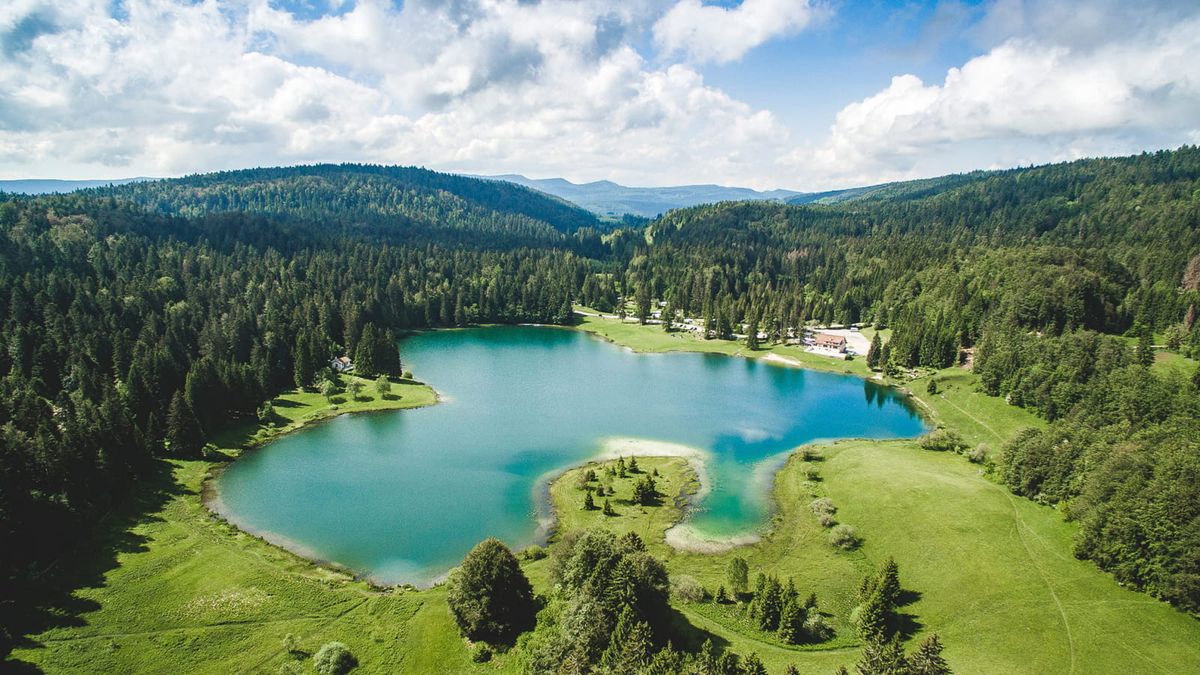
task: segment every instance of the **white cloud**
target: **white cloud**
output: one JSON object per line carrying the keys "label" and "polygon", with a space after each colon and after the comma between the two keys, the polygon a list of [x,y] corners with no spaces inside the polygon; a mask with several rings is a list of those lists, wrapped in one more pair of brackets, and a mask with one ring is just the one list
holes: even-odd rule
{"label": "white cloud", "polygon": [[679,180],[720,180],[753,174],[757,160],[785,141],[787,133],[769,112],[754,109],[705,84],[696,69],[682,64],[650,65],[630,44],[629,31],[645,31],[662,9],[652,1],[616,6],[596,1],[461,0],[455,3],[411,0],[398,8],[382,0],[361,0],[341,14],[305,21],[262,0],[241,4],[221,1],[126,0],[124,16],[114,17],[104,0],[75,0],[73,5],[24,0],[0,12],[0,38],[34,12],[54,17],[52,30],[25,41],[0,63],[0,172],[12,175],[161,175],[255,165],[349,160],[428,165],[448,170],[598,177],[645,183]]}
{"label": "white cloud", "polygon": [[[950,68],[942,84],[927,84],[914,75],[897,75],[884,90],[842,108],[823,143],[794,151],[782,165],[814,173],[822,172],[845,183],[925,175],[986,165],[973,154],[975,165],[955,166],[943,160],[955,156],[955,150],[974,144],[1001,143],[1009,147],[995,156],[1023,157],[1042,162],[1110,151],[1127,152],[1145,147],[1149,138],[1170,145],[1185,142],[1200,125],[1200,18],[1193,18],[1135,31],[1111,31],[1119,37],[1086,44],[1060,44],[1040,28],[1034,36],[1011,38],[958,68]],[[1096,19],[1084,17],[1092,39],[1099,38]],[[1075,43],[1078,30],[1066,30],[1068,43]]]}
{"label": "white cloud", "polygon": [[714,61],[722,64],[739,59],[751,49],[773,38],[795,33],[805,28],[818,17],[818,11],[806,0],[745,0],[737,7],[729,8],[713,5],[703,5],[701,0],[679,0],[667,13],[654,24],[653,33],[656,41],[667,53],[683,53],[696,62]]}
{"label": "white cloud", "polygon": [[265,0],[12,0],[0,3],[0,177],[101,177],[164,175],[239,167],[321,161],[363,161],[420,165],[476,173],[515,172],[589,180],[604,178],[637,184],[704,182],[809,189],[1175,145],[1200,139],[1200,17],[1193,2],[1131,7],[1105,0],[1077,8],[1062,0],[997,0],[974,30],[983,53],[948,72],[940,84],[900,73],[884,88],[841,109],[827,134],[799,140],[770,110],[750,106],[705,81],[701,62],[735,60],[753,46],[811,24],[824,11],[813,3],[748,0],[733,8],[708,6],[694,0],[540,0],[359,0],[328,16],[304,20]]}

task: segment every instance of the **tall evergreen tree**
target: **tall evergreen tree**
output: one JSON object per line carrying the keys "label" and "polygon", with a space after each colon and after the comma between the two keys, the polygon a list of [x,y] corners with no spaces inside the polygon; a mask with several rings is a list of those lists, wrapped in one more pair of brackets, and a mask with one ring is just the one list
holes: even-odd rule
{"label": "tall evergreen tree", "polygon": [[172,398],[168,412],[166,438],[171,454],[178,457],[193,457],[197,456],[204,443],[204,437],[199,423],[181,391],[176,391]]}
{"label": "tall evergreen tree", "polygon": [[866,357],[867,364],[870,369],[875,370],[879,370],[882,357],[882,350],[881,339],[877,330],[872,338]]}
{"label": "tall evergreen tree", "polygon": [[934,633],[924,640],[913,654],[908,657],[909,675],[949,675],[952,671],[942,655],[943,646],[938,635]]}

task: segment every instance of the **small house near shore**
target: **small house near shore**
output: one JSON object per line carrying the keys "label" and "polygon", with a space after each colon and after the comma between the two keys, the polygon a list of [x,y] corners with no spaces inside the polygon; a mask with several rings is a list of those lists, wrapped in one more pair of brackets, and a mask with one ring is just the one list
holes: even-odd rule
{"label": "small house near shore", "polygon": [[813,346],[819,349],[837,353],[845,353],[847,349],[847,341],[844,336],[820,332],[814,336]]}
{"label": "small house near shore", "polygon": [[331,359],[330,366],[333,371],[337,373],[348,373],[353,371],[354,367],[352,362],[347,356],[342,356]]}

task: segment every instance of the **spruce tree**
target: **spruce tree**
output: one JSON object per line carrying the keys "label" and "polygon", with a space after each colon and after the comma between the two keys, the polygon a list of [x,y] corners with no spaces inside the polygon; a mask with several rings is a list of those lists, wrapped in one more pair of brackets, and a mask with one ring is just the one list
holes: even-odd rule
{"label": "spruce tree", "polygon": [[740,672],[745,675],[767,675],[767,671],[758,656],[756,652],[752,652],[742,660]]}
{"label": "spruce tree", "polygon": [[583,503],[583,510],[588,511],[596,509],[592,493],[589,488],[588,490],[585,490],[585,495]]}
{"label": "spruce tree", "polygon": [[891,640],[875,639],[868,639],[864,647],[860,661],[856,665],[856,670],[861,675],[906,675],[908,671],[908,665],[898,636],[894,636]]}
{"label": "spruce tree", "polygon": [[882,640],[886,632],[887,623],[890,612],[880,592],[874,592],[865,601],[856,608],[854,615],[855,623],[859,633],[865,640]]}
{"label": "spruce tree", "polygon": [[198,455],[204,441],[203,435],[198,421],[183,395],[181,391],[176,391],[172,398],[168,411],[166,438],[171,454],[178,457],[194,457]]}
{"label": "spruce tree", "polygon": [[931,635],[923,641],[918,648],[908,659],[909,675],[948,675],[952,672],[941,653],[943,648],[937,633]]}
{"label": "spruce tree", "polygon": [[799,644],[804,637],[803,628],[805,618],[804,609],[796,600],[793,599],[785,602],[780,616],[778,632],[780,640],[788,644]]}
{"label": "spruce tree", "polygon": [[1146,325],[1140,333],[1136,351],[1137,362],[1141,365],[1148,367],[1153,365],[1155,357],[1152,342],[1152,333],[1150,327]]}
{"label": "spruce tree", "polygon": [[615,516],[617,515],[614,509],[613,509],[609,500],[605,498],[602,511],[603,515],[608,516]]}
{"label": "spruce tree", "polygon": [[650,627],[646,622],[638,620],[631,606],[625,605],[620,613],[616,627],[611,634],[609,644],[600,659],[601,665],[617,673],[634,673],[649,664],[652,648]]}
{"label": "spruce tree", "polygon": [[782,607],[781,602],[781,588],[777,579],[772,577],[767,580],[764,589],[760,596],[756,597],[756,602],[758,606],[758,624],[761,630],[770,632],[778,629]]}
{"label": "spruce tree", "polygon": [[889,557],[885,562],[878,576],[877,592],[881,595],[886,608],[889,612],[894,609],[899,600],[901,589],[898,573],[898,567],[893,558]]}

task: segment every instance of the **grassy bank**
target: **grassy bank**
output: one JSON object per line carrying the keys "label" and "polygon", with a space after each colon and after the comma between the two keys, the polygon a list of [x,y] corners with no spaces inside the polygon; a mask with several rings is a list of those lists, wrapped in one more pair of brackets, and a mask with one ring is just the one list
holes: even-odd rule
{"label": "grassy bank", "polygon": [[222,449],[236,451],[261,444],[310,424],[343,414],[403,409],[427,406],[437,402],[437,394],[431,387],[413,380],[391,379],[391,391],[385,398],[376,391],[375,380],[349,375],[341,375],[342,389],[354,381],[362,385],[362,390],[356,398],[344,391],[328,400],[319,392],[306,390],[289,390],[271,400],[276,418],[268,425],[255,420],[235,421],[213,437],[213,443]]}
{"label": "grassy bank", "polygon": [[[683,330],[668,333],[659,325],[642,325],[637,323],[584,315],[577,327],[581,330],[594,334],[639,352],[656,353],[678,351],[690,351],[725,354],[750,358],[763,358],[773,354],[790,362],[794,365],[819,370],[870,377],[872,373],[866,365],[865,358],[860,356],[848,361],[809,353],[798,347],[764,344],[759,350],[750,350],[743,342],[726,340],[705,340]],[[873,334],[865,332],[868,338]]]}

